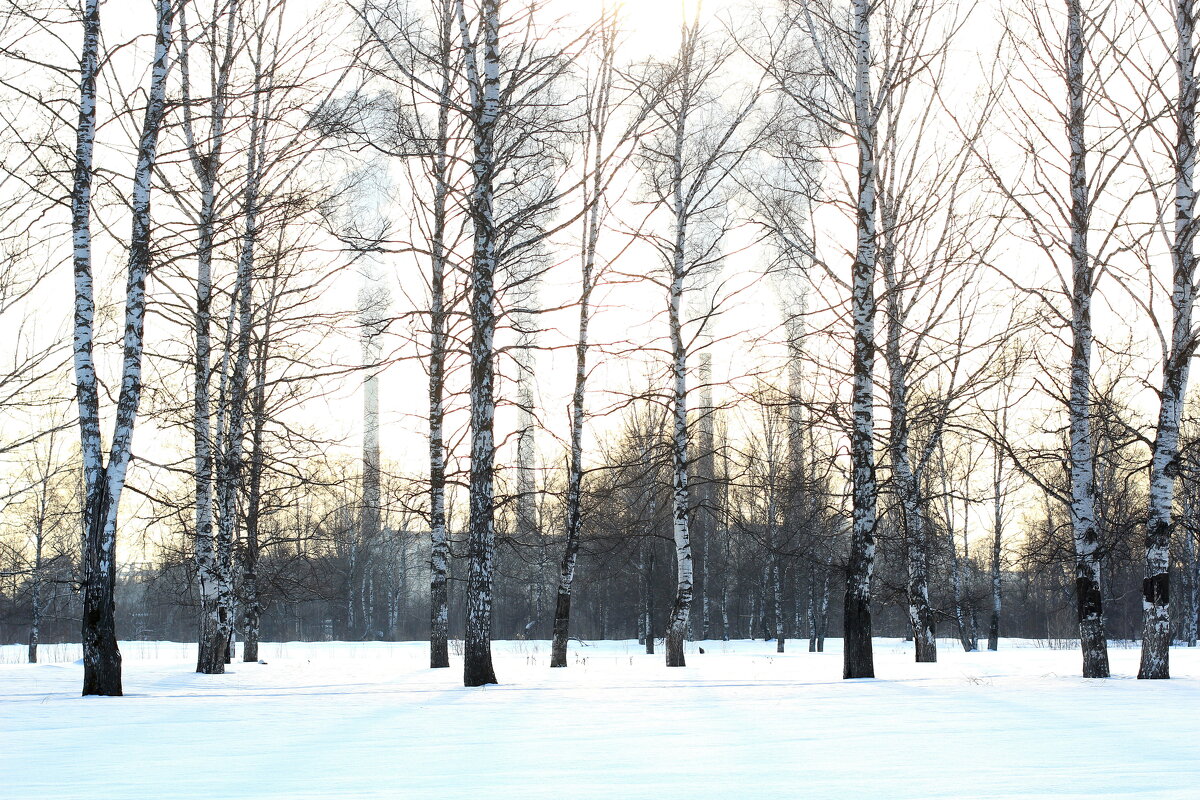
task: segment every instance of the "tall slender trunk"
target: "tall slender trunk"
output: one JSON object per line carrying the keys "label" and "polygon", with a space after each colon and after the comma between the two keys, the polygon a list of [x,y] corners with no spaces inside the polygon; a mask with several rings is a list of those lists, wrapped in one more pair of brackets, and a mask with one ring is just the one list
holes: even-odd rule
{"label": "tall slender trunk", "polygon": [[[261,90],[264,77],[260,42],[255,64],[255,74],[241,213],[242,219],[235,282],[228,321],[221,396],[222,406],[219,415],[217,443],[216,498],[216,560],[218,575],[215,628],[210,659],[228,664],[232,659],[235,602],[233,578],[233,553],[238,520],[237,503],[242,484],[243,450],[249,382],[254,269],[259,233],[260,194],[259,189],[264,148],[261,113]],[[223,664],[212,663],[213,671],[223,672]],[[227,371],[232,360],[232,372]]]}
{"label": "tall slender trunk", "polygon": [[551,667],[566,667],[572,588],[582,525],[583,431],[587,377],[588,330],[591,312],[590,301],[594,282],[595,262],[601,223],[602,174],[599,167],[603,149],[603,127],[596,124],[594,134],[594,172],[590,197],[591,206],[584,215],[585,225],[584,246],[582,255],[578,331],[575,349],[576,363],[574,386],[570,410],[570,441],[564,550],[559,572],[553,632]]}
{"label": "tall slender trunk", "polygon": [[886,287],[886,329],[885,358],[889,375],[889,403],[890,421],[888,445],[894,487],[900,501],[900,514],[906,547],[908,614],[917,663],[937,662],[936,640],[928,590],[927,529],[919,487],[910,456],[908,386],[909,377],[908,364],[901,349],[905,320],[903,289],[897,270],[895,237],[897,233],[895,198],[888,195],[881,205],[883,209],[884,240],[879,260]]}
{"label": "tall slender trunk", "polygon": [[[28,643],[27,662],[33,664],[37,663],[37,652],[40,639],[40,630],[43,611],[42,591],[44,582],[43,569],[45,504],[43,496],[36,523],[34,563],[31,578],[31,620]],[[43,494],[48,490],[44,484],[42,490]]]}
{"label": "tall slender trunk", "polygon": [[713,395],[712,356],[711,352],[702,352],[699,357],[699,368],[698,375],[700,398],[696,460],[698,481],[695,517],[695,532],[698,537],[701,557],[697,568],[697,593],[700,599],[701,611],[699,622],[699,638],[707,640],[709,631],[709,566],[710,540],[715,534],[715,451],[715,436],[714,432],[715,414]]}
{"label": "tall slender trunk", "polygon": [[481,0],[482,57],[471,37],[462,0],[457,0],[456,9],[463,40],[464,57],[471,98],[471,119],[474,150],[472,168],[474,180],[469,205],[475,233],[470,275],[470,312],[472,328],[470,347],[470,406],[471,468],[469,491],[468,573],[464,654],[464,685],[475,686],[497,683],[491,655],[492,599],[494,572],[494,381],[495,281],[497,236],[493,212],[495,189],[495,127],[500,111],[499,0]]}
{"label": "tall slender trunk", "polygon": [[817,635],[818,631],[817,620],[817,604],[818,600],[817,593],[817,567],[814,562],[809,569],[810,582],[806,600],[806,624],[808,631],[809,644],[808,648],[809,652],[817,652]]}
{"label": "tall slender trunk", "polygon": [[1143,586],[1143,632],[1139,679],[1169,679],[1169,651],[1171,640],[1169,583],[1170,553],[1175,485],[1180,470],[1179,459],[1180,422],[1186,393],[1190,361],[1196,344],[1192,321],[1196,263],[1194,244],[1196,234],[1194,174],[1196,159],[1196,111],[1198,87],[1194,46],[1196,8],[1193,0],[1175,0],[1177,43],[1175,58],[1178,77],[1177,137],[1175,155],[1175,225],[1171,249],[1173,272],[1171,340],[1162,365],[1163,383],[1157,429],[1151,456],[1149,506],[1145,540],[1146,559]]}
{"label": "tall slender trunk", "polygon": [[[380,337],[386,324],[382,316],[381,298],[376,295],[364,299],[362,312],[363,340],[363,365],[367,370],[363,382],[363,431],[361,536],[368,553],[379,544],[382,532],[381,469],[379,431],[379,403]],[[368,571],[365,581],[360,582],[361,628],[364,635],[369,636],[374,625],[371,605],[371,576]],[[369,571],[372,562],[368,555],[364,560]]]}
{"label": "tall slender trunk", "polygon": [[858,152],[858,178],[856,202],[857,245],[853,267],[851,312],[854,338],[851,449],[852,471],[852,532],[844,608],[844,679],[874,677],[872,642],[871,585],[875,554],[876,504],[876,485],[874,451],[874,384],[873,380],[875,312],[876,208],[875,113],[872,107],[870,71],[871,57],[871,0],[852,0],[855,53],[855,135]]}
{"label": "tall slender trunk", "polygon": [[1198,557],[1194,531],[1189,528],[1184,530],[1188,545],[1188,572],[1190,580],[1188,617],[1186,624],[1188,647],[1195,647],[1197,643],[1197,634],[1200,627],[1200,557]]}
{"label": "tall slender trunk", "polygon": [[722,556],[721,587],[719,605],[723,641],[729,641],[731,636],[731,627],[729,615],[730,595],[730,567],[732,563],[732,545],[728,521],[729,497],[729,482],[728,450],[722,446],[722,478],[719,490],[720,498],[716,518],[720,521]]}
{"label": "tall slender trunk", "polygon": [[643,610],[642,614],[643,624],[643,634],[646,654],[651,655],[655,654],[655,635],[653,623],[653,598],[655,563],[655,550],[652,538],[647,538],[643,544],[645,552],[645,568],[642,574],[643,584],[642,588]]}
{"label": "tall slender trunk", "polygon": [[685,667],[684,643],[688,628],[693,591],[693,563],[688,515],[690,503],[688,485],[687,350],[683,335],[682,302],[688,268],[686,257],[690,214],[685,195],[684,151],[688,136],[692,43],[689,38],[696,34],[695,28],[685,31],[681,54],[680,72],[682,83],[680,95],[684,99],[678,110],[673,132],[670,185],[672,189],[670,210],[674,224],[671,258],[668,309],[671,350],[671,407],[673,426],[671,439],[672,495],[672,526],[676,560],[676,590],[666,633],[666,666]]}
{"label": "tall slender trunk", "polygon": [[147,281],[152,266],[150,245],[152,177],[165,109],[165,85],[170,66],[171,37],[175,7],[171,0],[157,0],[155,54],[135,162],[131,206],[132,228],[129,251],[120,389],[107,465],[103,462],[99,423],[99,393],[92,354],[95,313],[91,264],[90,203],[95,127],[96,81],[100,25],[97,1],[86,0],[84,7],[84,43],[81,53],[81,96],[72,199],[72,221],[75,279],[75,330],[73,346],[86,492],[84,558],[84,602],[82,626],[84,674],[82,695],[121,695],[121,660],[115,633],[116,528],[120,501],[132,453],[133,430],[140,401]]}
{"label": "tall slender trunk", "polygon": [[1070,248],[1073,283],[1071,301],[1072,348],[1069,389],[1071,520],[1076,560],[1076,593],[1084,678],[1109,677],[1109,669],[1100,578],[1099,532],[1096,521],[1090,385],[1093,337],[1091,310],[1093,271],[1088,249],[1090,202],[1086,162],[1084,70],[1086,51],[1081,0],[1067,0],[1066,79],[1069,103],[1067,132],[1070,146]]}
{"label": "tall slender trunk", "polygon": [[951,557],[951,575],[953,611],[961,645],[966,652],[971,652],[977,648],[973,645],[971,628],[964,607],[963,569],[958,550],[955,519],[943,442],[939,441],[937,446],[943,511],[946,527],[946,539]]}
{"label": "tall slender trunk", "polygon": [[823,652],[828,625],[828,610],[829,604],[830,582],[832,571],[832,549],[826,555],[818,599],[816,619],[816,652]]}
{"label": "tall slender trunk", "polygon": [[[988,649],[992,651],[998,650],[998,644],[1002,603],[1002,578],[1001,565],[1003,534],[1003,504],[1004,458],[1001,444],[997,441],[994,446],[993,459],[993,524],[991,558],[991,581],[992,609],[988,637]],[[1002,411],[1002,430],[1007,430],[1007,408]]]}
{"label": "tall slender trunk", "polygon": [[80,57],[80,95],[72,194],[72,220],[74,291],[73,357],[80,428],[84,494],[84,546],[83,553],[84,603],[82,637],[85,668],[84,694],[121,695],[121,657],[116,643],[113,598],[115,567],[112,550],[115,542],[108,540],[104,528],[109,501],[100,427],[99,389],[93,356],[95,316],[92,263],[91,209],[100,31],[99,0],[86,0],[83,11],[83,41]]}
{"label": "tall slender trunk", "polygon": [[693,568],[688,515],[689,508],[687,439],[688,435],[686,384],[687,354],[682,331],[681,305],[685,272],[684,253],[686,222],[677,217],[677,231],[670,297],[670,330],[672,347],[673,421],[673,433],[671,442],[673,482],[673,533],[676,555],[676,591],[667,632],[666,661],[668,667],[685,667],[684,642],[687,631],[693,590]]}
{"label": "tall slender trunk", "polygon": [[429,409],[430,549],[430,668],[448,668],[448,568],[450,555],[446,518],[446,450],[444,428],[445,410],[444,401],[448,330],[448,312],[445,293],[447,247],[445,242],[450,184],[449,124],[451,84],[452,18],[448,8],[444,8],[441,21],[440,60],[442,68],[437,123],[437,149],[431,166],[434,186],[430,248],[430,336],[428,390]]}
{"label": "tall slender trunk", "polygon": [[[212,270],[217,221],[217,188],[224,142],[228,80],[235,50],[232,42],[238,2],[232,2],[226,12],[223,52],[219,58],[213,40],[210,66],[215,73],[209,118],[208,150],[202,154],[197,143],[192,109],[191,84],[191,46],[185,6],[180,9],[180,65],[184,130],[189,158],[199,183],[201,198],[198,221],[196,303],[193,323],[195,342],[193,413],[195,501],[194,551],[200,602],[197,672],[218,674],[224,672],[223,642],[219,640],[218,601],[221,577],[213,540],[214,514],[214,461],[211,415],[212,342],[211,335],[213,285]],[[213,18],[214,41],[218,19]]]}
{"label": "tall slender trunk", "polygon": [[773,610],[774,636],[776,640],[776,647],[777,653],[785,653],[785,630],[783,602],[783,567],[780,559],[777,554],[773,559],[772,569],[772,588]]}
{"label": "tall slender trunk", "polygon": [[[521,547],[531,548],[535,554],[534,575],[532,580],[533,608],[524,630],[538,636],[541,630],[540,602],[541,566],[545,549],[538,518],[536,469],[535,396],[535,358],[536,334],[532,311],[522,310],[514,315],[513,325],[518,335],[515,358],[518,374],[516,391],[517,421],[516,466],[516,535]],[[522,287],[525,296],[518,302],[531,307],[535,300],[533,291]]]}
{"label": "tall slender trunk", "polygon": [[263,607],[258,582],[258,564],[260,552],[259,531],[261,520],[261,503],[262,479],[265,467],[264,436],[267,412],[266,405],[266,369],[271,335],[270,326],[273,313],[269,308],[264,315],[263,331],[259,341],[255,367],[255,383],[251,402],[252,426],[250,453],[250,469],[245,527],[245,545],[242,562],[243,621],[244,629],[243,661],[254,662],[259,660],[259,639]]}

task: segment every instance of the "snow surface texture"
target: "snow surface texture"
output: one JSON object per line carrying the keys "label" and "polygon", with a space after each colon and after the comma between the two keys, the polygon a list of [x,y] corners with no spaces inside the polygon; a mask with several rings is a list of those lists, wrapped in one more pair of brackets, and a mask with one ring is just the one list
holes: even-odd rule
{"label": "snow surface texture", "polygon": [[500,686],[463,689],[459,655],[448,670],[429,670],[423,643],[263,643],[263,664],[234,663],[223,677],[194,674],[195,644],[123,642],[125,698],[80,698],[79,645],[41,645],[42,665],[20,665],[25,646],[0,646],[0,769],[4,797],[183,800],[349,798],[555,798],[681,798],[1200,798],[1200,649],[1173,648],[1171,681],[1135,681],[1138,650],[1112,648],[1113,680],[1082,680],[1079,651],[1004,640],[998,653],[963,653],[951,639],[939,643],[939,664],[913,664],[910,643],[876,640],[877,680],[843,681],[839,640],[829,640],[826,654],[811,654],[797,641],[793,652],[776,656],[773,643],[743,641],[688,643],[686,669],[666,669],[662,655],[645,656],[636,642],[572,643],[569,669],[550,670],[548,642],[499,642],[494,646]]}

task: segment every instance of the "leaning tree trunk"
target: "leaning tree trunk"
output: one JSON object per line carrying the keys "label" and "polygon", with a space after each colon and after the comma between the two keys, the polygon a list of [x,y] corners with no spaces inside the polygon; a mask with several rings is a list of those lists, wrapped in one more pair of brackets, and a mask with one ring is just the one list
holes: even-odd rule
{"label": "leaning tree trunk", "polygon": [[591,207],[585,216],[586,228],[582,266],[578,332],[575,349],[576,367],[570,414],[570,455],[568,475],[565,541],[563,557],[560,565],[553,630],[551,667],[566,667],[572,588],[582,526],[583,430],[587,376],[588,330],[591,312],[590,301],[594,278],[596,252],[600,230],[600,211],[601,173],[599,167],[603,139],[598,129],[595,144],[596,162]]}
{"label": "leaning tree trunk", "polygon": [[1100,578],[1099,532],[1096,522],[1090,388],[1092,343],[1091,302],[1094,286],[1092,265],[1088,251],[1088,221],[1091,209],[1086,164],[1084,63],[1086,49],[1080,0],[1068,0],[1066,63],[1067,88],[1069,97],[1068,132],[1070,148],[1071,230],[1070,249],[1073,281],[1071,330],[1073,339],[1069,388],[1071,520],[1076,560],[1076,593],[1084,678],[1109,677],[1109,669]]}
{"label": "leaning tree trunk", "polygon": [[893,480],[900,503],[902,527],[906,546],[908,615],[915,648],[915,660],[919,663],[932,663],[938,661],[933,615],[929,602],[928,580],[927,529],[918,482],[911,462],[908,411],[909,379],[908,366],[901,348],[905,317],[901,283],[897,274],[895,243],[897,228],[892,198],[888,197],[883,204],[885,237],[880,259],[886,287],[886,329],[885,357],[889,376],[889,401],[890,421],[888,445]]}
{"label": "leaning tree trunk", "polygon": [[482,60],[472,39],[462,0],[457,1],[457,14],[462,34],[465,64],[471,95],[471,117],[474,151],[472,167],[474,181],[469,203],[474,236],[470,273],[470,312],[472,328],[470,347],[470,410],[471,468],[469,484],[468,572],[464,653],[464,686],[476,686],[497,683],[491,655],[492,599],[494,572],[494,380],[495,280],[497,236],[494,223],[495,129],[500,110],[499,0],[481,0]]}
{"label": "leaning tree trunk", "polygon": [[851,542],[844,606],[844,679],[874,677],[872,642],[871,585],[875,554],[876,498],[877,491],[874,456],[874,385],[873,380],[875,308],[874,287],[876,244],[876,188],[875,127],[870,88],[871,39],[870,28],[871,4],[868,0],[852,0],[856,62],[854,100],[858,157],[858,179],[856,203],[857,244],[853,267],[851,312],[854,338],[851,448],[853,500]]}
{"label": "leaning tree trunk", "polygon": [[1198,85],[1194,52],[1195,10],[1194,0],[1176,0],[1178,96],[1177,136],[1175,157],[1176,213],[1172,251],[1173,280],[1172,305],[1172,334],[1168,352],[1164,353],[1163,378],[1158,425],[1151,457],[1149,507],[1145,541],[1146,559],[1143,586],[1143,639],[1138,677],[1144,679],[1169,679],[1169,651],[1171,640],[1169,577],[1175,482],[1179,474],[1180,423],[1187,386],[1190,360],[1195,347],[1192,320],[1195,272],[1194,242],[1196,233],[1194,172],[1196,157],[1195,121]]}

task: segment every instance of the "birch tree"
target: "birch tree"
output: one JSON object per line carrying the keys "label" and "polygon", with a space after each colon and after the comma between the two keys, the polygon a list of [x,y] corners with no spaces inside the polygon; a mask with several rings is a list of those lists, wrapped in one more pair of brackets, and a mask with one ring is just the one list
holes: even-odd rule
{"label": "birch tree", "polygon": [[[752,149],[756,91],[747,91],[727,106],[717,100],[721,72],[732,56],[731,48],[718,44],[696,19],[683,25],[677,54],[672,61],[650,65],[645,82],[658,97],[649,122],[658,132],[647,140],[642,163],[648,201],[663,214],[667,232],[652,238],[664,264],[663,277],[657,281],[667,294],[670,371],[669,405],[672,413],[673,533],[676,555],[676,591],[667,631],[666,662],[669,667],[685,667],[683,648],[692,604],[694,571],[689,516],[691,505],[688,486],[688,362],[691,332],[684,298],[687,291],[702,284],[721,261],[721,244],[729,223],[725,206],[733,175]],[[701,333],[713,314],[711,307],[696,323]]]}
{"label": "birch tree", "polygon": [[1097,521],[1092,388],[1095,344],[1093,301],[1102,278],[1112,273],[1112,260],[1123,245],[1117,234],[1124,225],[1135,194],[1115,191],[1131,145],[1120,124],[1100,115],[1101,82],[1110,74],[1115,41],[1124,20],[1113,3],[1067,0],[1060,6],[1030,2],[1023,2],[1006,21],[1006,34],[1020,65],[1007,78],[1010,97],[1003,119],[1011,133],[997,138],[1014,144],[1022,156],[1015,171],[1000,169],[1001,160],[994,155],[996,145],[983,140],[972,146],[1006,204],[1017,233],[1043,256],[1053,272],[1050,285],[1036,285],[1004,269],[997,270],[1006,281],[1040,301],[1046,317],[1068,333],[1070,355],[1067,364],[1066,390],[1059,397],[1067,412],[1069,481],[1065,492],[1043,482],[1041,486],[1069,508],[1074,552],[1076,600],[1084,677],[1107,677],[1109,673],[1101,578],[1101,533]]}
{"label": "birch tree", "polygon": [[1150,461],[1149,511],[1145,538],[1146,559],[1143,586],[1143,624],[1139,679],[1169,679],[1169,650],[1172,639],[1170,615],[1170,549],[1175,509],[1175,490],[1180,468],[1180,426],[1188,383],[1190,362],[1196,350],[1197,333],[1192,319],[1197,285],[1195,175],[1197,155],[1196,111],[1200,86],[1196,56],[1196,4],[1191,0],[1174,0],[1175,38],[1163,37],[1172,48],[1177,87],[1169,116],[1175,123],[1175,139],[1170,161],[1174,175],[1174,219],[1168,239],[1172,269],[1170,295],[1171,317],[1167,325],[1154,320],[1162,348],[1161,359],[1162,388],[1159,393],[1159,408]]}
{"label": "birch tree", "polygon": [[[568,104],[551,95],[572,69],[580,42],[587,40],[588,32],[564,42],[555,40],[562,32],[539,26],[543,3],[533,0],[514,11],[509,25],[503,25],[499,0],[479,0],[475,15],[468,16],[464,0],[457,0],[455,7],[467,100],[464,113],[471,144],[471,180],[466,203],[473,233],[468,284],[471,335],[469,344],[471,472],[469,481],[468,566],[464,655],[464,684],[471,687],[497,682],[490,657],[495,541],[495,439],[494,435],[496,354],[498,271],[519,263],[551,237],[579,218],[571,213],[552,225],[544,225],[545,217],[573,190],[570,184],[560,186],[558,180],[568,155],[561,146],[571,139],[570,121],[560,116]],[[507,31],[512,31],[512,47],[501,45]]]}
{"label": "birch tree", "polygon": [[231,577],[223,570],[214,545],[214,440],[212,428],[213,411],[210,392],[213,375],[212,352],[213,262],[219,228],[218,218],[224,198],[218,198],[218,183],[224,163],[225,130],[230,112],[230,77],[241,41],[234,38],[239,29],[239,2],[232,3],[212,6],[211,17],[200,21],[200,32],[207,45],[208,71],[213,78],[205,122],[207,128],[200,139],[193,98],[191,59],[193,41],[184,6],[180,10],[180,72],[183,124],[189,161],[195,173],[200,195],[197,228],[194,328],[195,352],[193,410],[195,497],[195,521],[194,550],[201,603],[197,672],[218,674],[224,671],[224,641],[219,621],[218,594]]}
{"label": "birch tree", "polygon": [[355,7],[366,34],[361,66],[389,92],[386,129],[366,131],[371,147],[404,164],[409,180],[431,199],[412,208],[418,234],[411,246],[423,255],[426,262],[427,371],[429,453],[428,521],[430,533],[430,667],[449,667],[448,636],[449,539],[447,525],[447,489],[448,451],[446,425],[447,381],[455,335],[451,322],[460,296],[454,276],[458,263],[456,254],[470,219],[457,211],[464,190],[461,163],[470,161],[462,149],[466,119],[460,80],[462,54],[457,0],[432,0],[424,7],[393,0],[370,0]]}
{"label": "birch tree", "polygon": [[116,530],[120,501],[132,453],[132,435],[141,396],[144,329],[147,304],[146,285],[151,269],[151,189],[159,135],[165,114],[166,81],[171,64],[172,26],[178,4],[169,0],[157,0],[154,53],[143,121],[136,152],[131,203],[132,231],[129,243],[121,380],[110,447],[105,460],[101,436],[100,391],[93,354],[96,318],[94,294],[91,202],[97,110],[96,84],[100,66],[100,21],[98,0],[85,0],[83,23],[83,43],[80,53],[80,95],[72,195],[72,236],[74,248],[75,304],[73,348],[85,488],[84,605],[82,632],[84,663],[83,695],[122,695],[121,658],[116,639],[114,595],[116,572]]}
{"label": "birch tree", "polygon": [[[586,394],[589,371],[589,350],[593,347],[589,331],[594,309],[591,297],[615,259],[600,260],[599,251],[600,239],[611,213],[610,186],[633,155],[639,129],[648,110],[645,104],[632,108],[638,87],[620,83],[617,74],[618,17],[606,15],[600,21],[596,44],[595,73],[588,76],[585,91],[585,133],[581,146],[584,161],[582,170],[580,275],[574,380],[570,406],[564,548],[558,575],[553,632],[551,667],[566,667],[572,595],[581,532],[583,527],[584,429],[587,418]],[[650,620],[647,613],[641,636],[646,638]],[[632,118],[621,119],[622,111]],[[648,647],[653,648],[652,635]]]}

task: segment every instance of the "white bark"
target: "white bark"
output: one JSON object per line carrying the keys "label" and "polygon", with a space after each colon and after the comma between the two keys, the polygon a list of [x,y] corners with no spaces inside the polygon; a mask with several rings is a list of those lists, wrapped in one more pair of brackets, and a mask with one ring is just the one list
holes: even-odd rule
{"label": "white bark", "polygon": [[457,0],[456,9],[462,38],[464,63],[471,100],[472,173],[473,184],[469,200],[470,212],[475,234],[470,274],[470,313],[472,329],[470,348],[470,407],[471,465],[464,682],[468,687],[496,683],[491,655],[492,593],[494,574],[494,391],[495,283],[497,236],[494,214],[496,156],[495,151],[495,128],[501,109],[500,86],[500,0],[480,0],[480,43],[472,38],[462,0]]}
{"label": "white bark", "polygon": [[857,239],[852,275],[851,319],[854,337],[851,447],[853,510],[850,560],[848,564],[844,620],[844,678],[874,677],[871,635],[871,583],[874,565],[877,492],[874,455],[874,364],[876,236],[876,160],[875,149],[876,113],[872,103],[871,80],[871,3],[867,0],[852,0],[852,27],[855,55],[854,107],[855,139],[858,155],[858,176],[855,200]]}
{"label": "white bark", "polygon": [[1086,55],[1081,0],[1067,0],[1066,85],[1068,96],[1068,136],[1070,151],[1070,250],[1072,270],[1071,318],[1072,348],[1068,409],[1070,425],[1070,512],[1076,558],[1076,587],[1084,677],[1108,677],[1109,671],[1103,615],[1099,555],[1099,532],[1096,522],[1091,410],[1091,359],[1093,340],[1091,304],[1094,287],[1092,262],[1088,250],[1089,217],[1091,211],[1086,161],[1084,64]]}
{"label": "white bark", "polygon": [[1171,639],[1169,580],[1175,485],[1179,472],[1180,422],[1187,389],[1190,361],[1195,349],[1195,333],[1192,322],[1196,274],[1195,239],[1196,233],[1194,176],[1197,152],[1195,121],[1199,83],[1196,72],[1195,43],[1196,8],[1193,0],[1175,0],[1177,43],[1175,59],[1178,80],[1177,135],[1174,157],[1175,181],[1175,219],[1171,252],[1173,269],[1170,342],[1163,356],[1159,417],[1150,463],[1149,511],[1146,529],[1146,559],[1143,586],[1143,633],[1139,679],[1169,679],[1169,658]]}
{"label": "white bark", "polygon": [[120,388],[107,464],[102,461],[99,431],[99,397],[92,352],[94,333],[90,223],[90,189],[95,130],[95,80],[98,69],[99,6],[89,0],[85,6],[85,39],[81,61],[81,97],[73,198],[73,231],[76,296],[74,351],[87,502],[88,523],[84,556],[84,694],[121,695],[121,671],[113,621],[116,562],[116,530],[120,500],[131,459],[133,430],[140,403],[147,281],[152,266],[150,244],[152,178],[165,109],[165,88],[168,74],[175,6],[171,0],[156,1],[156,37],[145,111],[136,153],[130,202],[132,222],[126,285]]}

